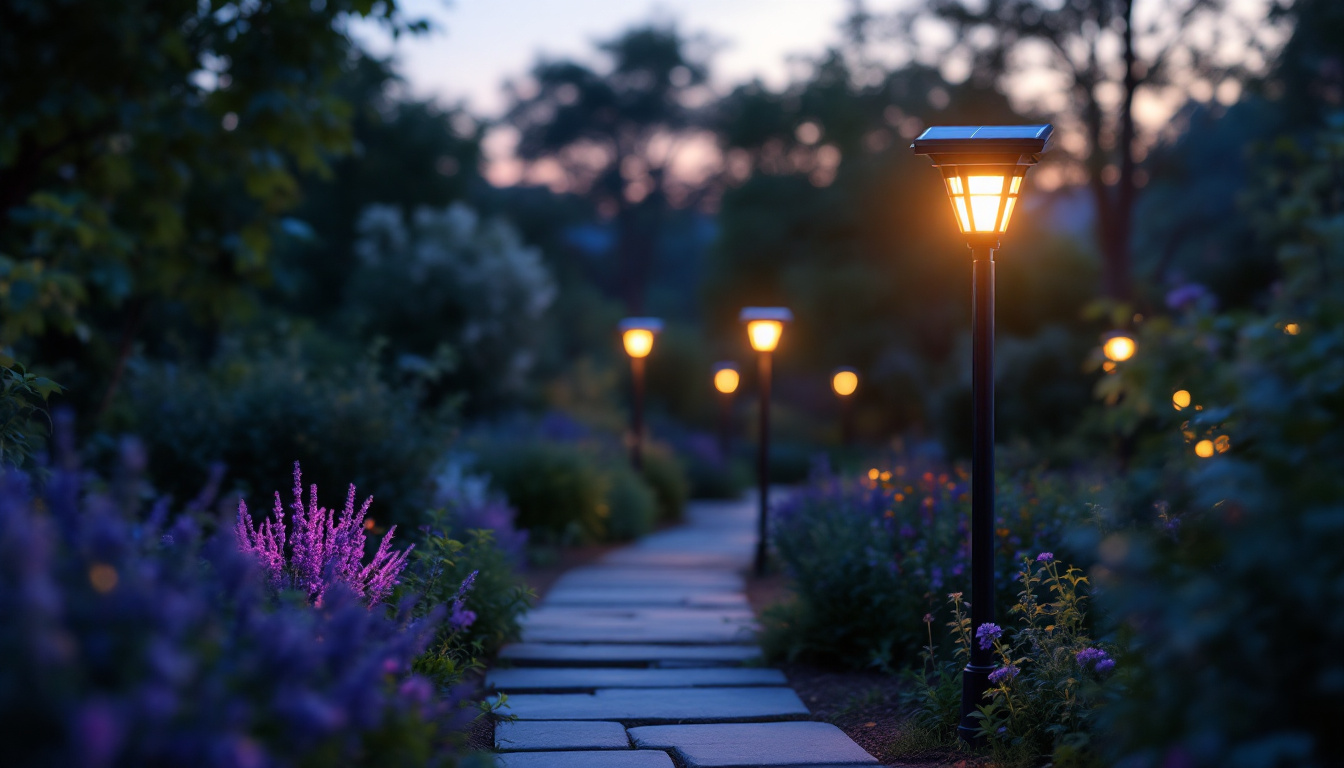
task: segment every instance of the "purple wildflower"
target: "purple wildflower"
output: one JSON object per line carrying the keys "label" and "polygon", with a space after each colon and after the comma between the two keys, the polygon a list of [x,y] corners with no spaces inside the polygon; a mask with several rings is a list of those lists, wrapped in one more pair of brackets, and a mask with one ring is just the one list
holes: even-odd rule
{"label": "purple wildflower", "polygon": [[989,683],[998,684],[1014,678],[1020,673],[1020,669],[1013,665],[1009,665],[995,670],[990,673],[988,677]]}
{"label": "purple wildflower", "polygon": [[1097,662],[1095,668],[1096,672],[1104,674],[1112,670],[1116,665],[1115,659],[1106,658]]}
{"label": "purple wildflower", "polygon": [[465,599],[467,592],[472,589],[479,570],[474,570],[461,584],[452,604],[449,620],[450,627],[455,631],[466,629],[472,625],[476,618],[476,613],[465,608]]}
{"label": "purple wildflower", "polygon": [[[1102,662],[1110,660],[1108,654],[1105,650],[1098,648],[1087,648],[1078,652],[1075,657],[1078,664],[1085,668],[1091,665],[1095,664],[1099,667]],[[1111,667],[1115,663],[1111,661]]]}
{"label": "purple wildflower", "polygon": [[981,649],[988,649],[992,647],[994,640],[1000,638],[1003,632],[1002,628],[993,623],[984,623],[977,628],[975,634]]}
{"label": "purple wildflower", "polygon": [[1048,563],[1054,560],[1054,556],[1052,552],[1041,552],[1036,558],[1036,562],[1044,562]]}
{"label": "purple wildflower", "polygon": [[931,613],[926,613],[923,618],[924,623],[931,623],[935,620]]}
{"label": "purple wildflower", "polygon": [[307,505],[303,503],[300,463],[294,462],[291,532],[287,539],[284,520],[285,513],[279,493],[275,494],[274,518],[255,526],[244,502],[240,500],[235,532],[242,550],[257,557],[268,574],[273,588],[303,590],[315,605],[320,605],[327,590],[333,582],[343,583],[372,606],[383,600],[390,593],[406,563],[413,545],[400,552],[390,550],[395,525],[384,536],[372,560],[366,565],[362,564],[366,536],[363,522],[373,498],[367,498],[356,514],[355,507],[355,486],[350,486],[342,516],[337,520],[335,511],[317,507],[317,485],[311,485]]}

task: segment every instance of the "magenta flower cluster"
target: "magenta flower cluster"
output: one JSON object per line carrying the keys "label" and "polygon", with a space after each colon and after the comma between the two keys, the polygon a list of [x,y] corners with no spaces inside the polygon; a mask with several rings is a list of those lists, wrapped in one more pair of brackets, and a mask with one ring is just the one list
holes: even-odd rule
{"label": "magenta flower cluster", "polygon": [[287,533],[280,493],[275,493],[274,516],[255,527],[244,501],[240,500],[235,532],[241,549],[257,558],[268,573],[272,588],[302,590],[315,605],[320,605],[331,584],[342,583],[372,607],[391,593],[414,545],[400,552],[393,552],[390,547],[395,525],[384,536],[372,560],[366,565],[362,564],[365,550],[365,518],[373,497],[366,499],[359,510],[355,511],[355,485],[350,486],[343,514],[338,520],[334,509],[318,508],[316,484],[311,486],[307,506],[303,502],[300,462],[294,462],[292,516]]}

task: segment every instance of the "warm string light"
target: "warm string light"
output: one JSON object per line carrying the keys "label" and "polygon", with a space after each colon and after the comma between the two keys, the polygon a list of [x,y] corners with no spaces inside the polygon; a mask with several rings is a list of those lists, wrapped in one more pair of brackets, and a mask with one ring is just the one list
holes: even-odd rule
{"label": "warm string light", "polygon": [[715,372],[713,382],[717,391],[723,394],[732,394],[738,388],[740,381],[740,377],[737,370],[730,368],[723,368]]}

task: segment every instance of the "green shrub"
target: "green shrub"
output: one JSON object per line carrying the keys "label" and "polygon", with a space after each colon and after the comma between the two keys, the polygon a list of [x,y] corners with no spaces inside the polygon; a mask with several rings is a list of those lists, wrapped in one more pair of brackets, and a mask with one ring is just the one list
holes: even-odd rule
{"label": "green shrub", "polygon": [[402,577],[402,592],[419,596],[425,610],[435,605],[451,605],[461,585],[473,572],[477,573],[472,587],[464,596],[465,607],[476,616],[466,629],[454,631],[446,621],[428,652],[438,658],[479,659],[493,657],[504,644],[516,640],[521,633],[520,618],[530,607],[535,597],[516,571],[507,554],[496,542],[492,531],[478,529],[459,532],[451,530],[448,513],[440,510],[426,514],[428,525],[416,542],[409,567]]}
{"label": "green shrub", "polygon": [[[887,470],[872,469],[863,477],[847,481],[824,472],[772,511],[772,538],[795,599],[766,611],[762,643],[768,656],[801,659],[842,666],[896,668],[915,659],[924,641],[920,618],[935,607],[945,592],[968,589],[970,572],[968,544],[969,488],[966,471],[939,472],[902,461]],[[995,556],[1000,563],[1014,561],[1048,543],[1056,547],[1066,528],[1089,514],[1089,507],[1071,502],[1069,482],[1027,471],[1019,476],[1000,475],[996,503]],[[1011,604],[1016,587],[1005,571],[995,581],[1000,604]]]}
{"label": "green shrub", "polygon": [[449,419],[444,413],[426,414],[416,409],[414,393],[393,388],[382,381],[373,363],[357,362],[341,370],[313,371],[297,353],[225,356],[206,369],[151,364],[138,368],[127,391],[135,429],[149,450],[152,479],[157,488],[179,499],[191,499],[206,482],[213,464],[221,461],[227,468],[225,485],[258,500],[282,489],[275,481],[288,476],[295,460],[303,463],[306,481],[324,488],[344,488],[352,483],[375,498],[371,514],[380,523],[414,524],[428,502],[430,474],[449,437]]}
{"label": "green shrub", "polygon": [[518,513],[516,524],[538,535],[543,541],[567,543],[601,540],[606,535],[607,499],[607,482],[591,456],[575,446],[535,440],[511,440],[489,443],[478,452],[477,463],[479,471],[489,476],[492,487],[504,494]]}
{"label": "green shrub", "polygon": [[650,532],[659,516],[659,505],[656,493],[633,470],[621,463],[609,467],[605,474],[606,488],[606,539],[614,541],[629,541]]}
{"label": "green shrub", "polygon": [[980,736],[993,751],[996,766],[1030,768],[1049,755],[1054,766],[1101,765],[1093,743],[1099,702],[1123,690],[1115,671],[1114,647],[1099,645],[1088,636],[1086,607],[1088,580],[1079,569],[1059,564],[1050,553],[1041,553],[1034,559],[1024,558],[1017,580],[1023,586],[1003,625],[985,624],[971,637],[971,621],[960,591],[947,596],[953,617],[946,624],[955,649],[950,660],[943,659],[933,634],[934,616],[925,615],[928,643],[923,654],[923,670],[911,676],[914,685],[906,702],[915,704],[914,722],[949,739],[954,737],[960,714],[961,671],[968,661],[972,641],[994,650],[998,666],[990,676],[990,686],[975,714]]}
{"label": "green shrub", "polygon": [[[1218,312],[1194,302],[1173,318],[1139,326],[1138,355],[1102,381],[1108,420],[1143,435],[1134,464],[1149,470],[1146,495],[1157,503],[1156,526],[1123,527],[1098,543],[1102,562],[1095,578],[1111,614],[1128,618],[1133,640],[1122,662],[1133,669],[1129,695],[1107,708],[1114,762],[1132,766],[1188,765],[1323,766],[1344,764],[1339,728],[1344,719],[1344,614],[1337,607],[1344,603],[1344,476],[1339,467],[1344,437],[1344,305],[1338,294],[1344,279],[1344,128],[1338,128],[1312,149],[1282,141],[1256,213],[1256,230],[1277,256],[1282,275],[1263,309],[1253,312]],[[1192,402],[1178,412],[1172,393],[1183,388]],[[1212,442],[1212,456],[1200,458],[1193,449],[1203,440]],[[1153,508],[1119,511],[1120,524]]]}
{"label": "green shrub", "polygon": [[681,462],[671,449],[661,444],[651,444],[643,455],[643,480],[651,489],[657,501],[657,520],[663,522],[675,522],[681,520],[690,491],[689,483]]}

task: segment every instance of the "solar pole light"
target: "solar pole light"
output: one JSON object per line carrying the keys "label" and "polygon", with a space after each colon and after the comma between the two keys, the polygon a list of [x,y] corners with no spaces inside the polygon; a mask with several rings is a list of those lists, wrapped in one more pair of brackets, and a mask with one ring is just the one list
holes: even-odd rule
{"label": "solar pole light", "polygon": [[[933,126],[922,133],[911,146],[915,154],[927,155],[941,174],[955,220],[973,255],[973,426],[971,542],[971,632],[994,620],[994,482],[994,254],[1014,217],[1028,169],[1038,162],[1052,135],[1053,126],[1048,124],[1016,126]],[[979,724],[972,715],[982,703],[994,667],[992,650],[973,642],[969,662],[964,671],[959,737],[972,743]]]}
{"label": "solar pole light", "polygon": [[623,346],[631,361],[632,385],[632,402],[630,435],[629,439],[631,463],[636,470],[642,471],[643,461],[643,414],[644,400],[645,358],[651,353],[655,338],[664,328],[661,319],[646,317],[631,317],[621,320],[618,326],[621,333]]}
{"label": "solar pole light", "polygon": [[733,395],[737,391],[740,381],[740,376],[736,363],[729,361],[723,361],[714,365],[713,386],[719,394],[719,447],[721,455],[726,465],[730,457],[731,444]]}
{"label": "solar pole light", "polygon": [[838,397],[840,406],[841,428],[841,445],[850,446],[853,441],[853,408],[852,403],[859,384],[859,377],[856,369],[849,367],[839,367],[832,373],[831,382],[832,389]]}
{"label": "solar pole light", "polygon": [[757,465],[758,492],[759,496],[758,537],[754,563],[754,570],[757,575],[763,575],[766,561],[767,539],[770,400],[771,396],[772,355],[781,338],[784,326],[793,320],[791,310],[781,307],[744,307],[740,313],[739,320],[745,324],[750,345],[758,354],[758,377],[760,390],[759,405],[759,431]]}

